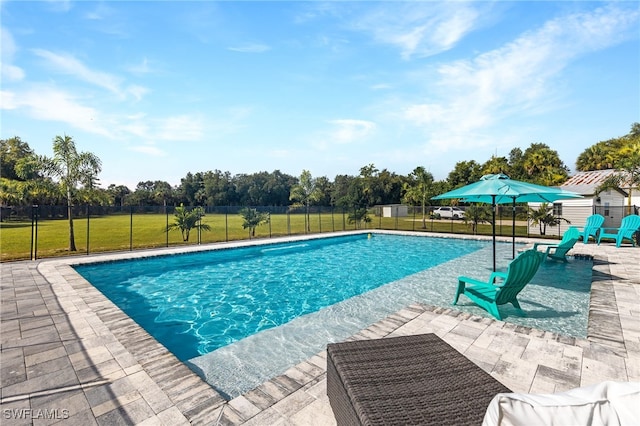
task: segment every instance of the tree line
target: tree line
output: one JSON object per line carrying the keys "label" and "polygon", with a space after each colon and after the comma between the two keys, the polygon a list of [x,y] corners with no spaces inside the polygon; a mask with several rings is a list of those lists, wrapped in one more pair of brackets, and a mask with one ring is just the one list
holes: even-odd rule
{"label": "tree line", "polygon": [[[435,181],[431,172],[418,165],[409,175],[400,175],[386,169],[379,170],[374,164],[363,165],[356,175],[336,175],[331,181],[327,176],[313,177],[309,171],[303,170],[300,176],[293,176],[277,170],[233,175],[229,172],[218,170],[188,173],[174,186],[162,180],[142,181],[133,189],[123,185],[110,185],[106,188],[100,187],[98,177],[102,166],[100,160],[94,154],[78,151],[72,136],[55,136],[53,143],[53,157],[38,155],[18,136],[0,141],[0,203],[4,206],[14,206],[38,204],[62,205],[81,204],[120,206],[166,205],[177,206],[307,206],[316,205],[349,208],[404,203],[423,206],[433,204],[431,197],[478,180],[483,174],[504,173],[515,179],[549,186],[560,185],[569,178],[569,169],[560,158],[557,152],[544,143],[532,143],[527,149],[513,148],[507,156],[492,156],[482,164],[474,160],[458,161],[445,180]],[[583,151],[576,160],[577,170],[597,170],[611,168],[640,171],[640,123],[634,123],[627,135],[596,143]]]}

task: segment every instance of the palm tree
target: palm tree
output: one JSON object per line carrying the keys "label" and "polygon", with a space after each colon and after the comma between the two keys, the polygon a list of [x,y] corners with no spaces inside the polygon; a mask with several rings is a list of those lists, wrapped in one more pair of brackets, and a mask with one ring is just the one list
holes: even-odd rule
{"label": "palm tree", "polygon": [[546,235],[546,230],[547,226],[554,227],[558,225],[563,221],[569,224],[571,223],[570,221],[561,217],[554,215],[552,211],[554,209],[547,203],[542,203],[537,210],[529,208],[528,213],[528,219],[531,220],[534,225],[539,225],[540,235]]}
{"label": "palm tree", "polygon": [[307,232],[310,232],[310,205],[312,202],[316,202],[322,198],[323,194],[317,184],[316,179],[313,179],[311,173],[307,170],[303,170],[299,180],[299,183],[291,188],[289,200],[294,201],[293,207],[305,206],[305,218]]}
{"label": "palm tree", "polygon": [[420,203],[422,208],[422,229],[426,229],[426,206],[431,195],[433,195],[433,187],[434,179],[432,174],[424,169],[424,168],[420,166],[415,168],[409,176],[410,182],[406,182],[404,186],[405,192],[404,196],[407,201]]}
{"label": "palm tree", "polygon": [[250,237],[255,237],[255,231],[256,227],[262,224],[268,223],[270,219],[270,216],[268,212],[260,212],[254,208],[245,208],[240,210],[240,214],[244,220],[242,225],[243,229],[250,229]]}
{"label": "palm tree", "polygon": [[576,161],[577,169],[583,171],[609,169],[613,167],[614,157],[611,149],[603,143],[598,143],[588,148],[579,155]]}
{"label": "palm tree", "polygon": [[204,209],[201,207],[197,207],[189,210],[182,204],[175,208],[174,218],[174,222],[168,225],[166,229],[166,233],[177,228],[181,231],[183,241],[189,241],[190,231],[195,228],[199,230],[209,230],[212,228],[207,224],[203,224],[201,219],[205,216]]}
{"label": "palm tree", "polygon": [[632,204],[632,196],[633,190],[640,190],[640,136],[634,136],[629,138],[629,142],[622,147],[619,151],[617,165],[617,173],[611,175],[595,189],[596,195],[607,189],[628,189],[627,202],[627,206],[628,214],[631,214]]}
{"label": "palm tree", "polygon": [[44,175],[58,180],[57,186],[66,199],[69,225],[69,251],[76,251],[73,222],[72,211],[73,204],[76,199],[78,192],[78,186],[81,185],[86,189],[93,190],[97,181],[97,175],[101,170],[101,161],[95,154],[88,152],[78,152],[72,137],[66,135],[62,136],[56,136],[53,142],[53,158],[49,158],[44,156],[38,158],[39,165]]}
{"label": "palm tree", "polygon": [[464,221],[467,223],[471,222],[472,230],[473,234],[476,234],[478,223],[491,223],[492,221],[491,207],[484,205],[470,205],[465,209],[464,213]]}
{"label": "palm tree", "polygon": [[366,223],[370,223],[372,219],[368,216],[368,212],[366,207],[362,207],[360,208],[354,208],[353,212],[349,213],[347,217],[347,220],[349,224],[355,223],[357,230],[361,228],[363,222]]}

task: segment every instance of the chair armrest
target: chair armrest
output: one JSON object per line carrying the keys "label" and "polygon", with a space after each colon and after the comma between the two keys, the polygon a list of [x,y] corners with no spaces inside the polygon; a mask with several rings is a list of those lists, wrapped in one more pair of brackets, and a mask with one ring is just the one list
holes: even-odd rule
{"label": "chair armrest", "polygon": [[482,281],[472,278],[464,276],[460,276],[458,277],[459,283],[465,282],[464,283],[479,285],[487,285],[488,283],[484,281]]}
{"label": "chair armrest", "polygon": [[606,228],[602,227],[600,228],[602,231],[609,230],[613,230],[617,231],[621,228]]}
{"label": "chair armrest", "polygon": [[505,272],[493,272],[490,277],[489,282],[490,283],[491,283],[498,286],[502,286],[502,284],[495,284],[496,278],[504,280],[507,278],[507,273]]}
{"label": "chair armrest", "polygon": [[557,243],[534,243],[533,249],[536,250],[538,246],[557,246],[560,244],[556,242]]}

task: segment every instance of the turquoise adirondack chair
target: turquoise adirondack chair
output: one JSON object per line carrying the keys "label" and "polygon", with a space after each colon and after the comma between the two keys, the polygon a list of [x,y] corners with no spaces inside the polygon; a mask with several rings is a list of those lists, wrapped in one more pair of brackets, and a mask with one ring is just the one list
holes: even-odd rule
{"label": "turquoise adirondack chair", "polygon": [[[520,305],[516,297],[535,275],[542,261],[542,253],[532,249],[521,253],[510,263],[506,272],[493,272],[487,282],[485,282],[464,276],[460,276],[457,290],[453,304],[457,304],[460,295],[463,294],[499,320],[503,319],[497,306],[509,303],[521,311]],[[495,279],[502,279],[502,283],[495,283]]]}
{"label": "turquoise adirondack chair", "polygon": [[587,244],[591,235],[594,239],[594,241],[597,241],[597,234],[603,224],[605,220],[604,216],[598,214],[594,214],[588,217],[582,231],[583,243]]}
{"label": "turquoise adirondack chair", "polygon": [[581,234],[577,227],[569,227],[563,235],[562,240],[558,243],[535,243],[533,247],[534,250],[538,250],[538,246],[547,246],[544,252],[544,259],[549,258],[566,262],[566,255],[568,251],[572,249],[575,244],[579,239]]}
{"label": "turquoise adirondack chair", "polygon": [[[640,216],[636,215],[631,215],[624,217],[619,228],[601,228],[598,239],[598,246],[603,238],[612,239],[616,240],[616,247],[620,247],[624,240],[628,240],[634,246],[633,234],[640,229]],[[610,231],[617,231],[615,232],[608,232]]]}

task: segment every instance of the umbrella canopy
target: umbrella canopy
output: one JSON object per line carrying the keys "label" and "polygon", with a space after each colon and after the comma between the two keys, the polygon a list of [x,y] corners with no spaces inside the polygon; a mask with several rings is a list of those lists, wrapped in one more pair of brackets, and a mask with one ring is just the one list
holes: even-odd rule
{"label": "umbrella canopy", "polygon": [[579,194],[557,188],[538,185],[511,179],[506,174],[490,174],[482,177],[479,181],[445,193],[431,198],[434,199],[460,199],[466,202],[480,202],[492,205],[493,219],[493,270],[496,270],[495,237],[495,218],[496,204],[513,203],[513,225],[512,229],[513,253],[515,258],[515,202],[553,202],[561,199],[582,198]]}

